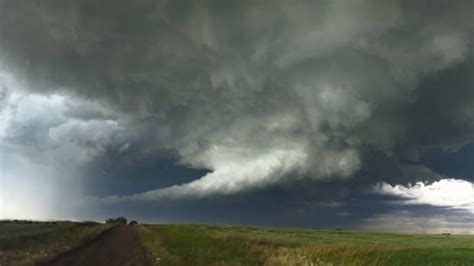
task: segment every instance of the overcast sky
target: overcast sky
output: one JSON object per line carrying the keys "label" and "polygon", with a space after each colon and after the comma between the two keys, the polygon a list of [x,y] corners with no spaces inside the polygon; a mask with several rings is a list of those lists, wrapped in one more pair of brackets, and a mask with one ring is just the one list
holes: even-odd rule
{"label": "overcast sky", "polygon": [[474,233],[474,17],[474,1],[335,0],[331,1],[243,0],[214,1],[50,0],[36,1],[0,0],[0,218],[57,219],[101,219],[118,215],[149,222],[201,222],[332,228],[336,227],[378,231]]}

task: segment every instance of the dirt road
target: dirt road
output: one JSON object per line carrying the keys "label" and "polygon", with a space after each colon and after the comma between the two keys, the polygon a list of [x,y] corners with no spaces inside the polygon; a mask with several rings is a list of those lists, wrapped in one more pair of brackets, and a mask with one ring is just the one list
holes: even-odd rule
{"label": "dirt road", "polygon": [[135,231],[132,226],[117,226],[105,232],[97,239],[88,245],[64,254],[53,260],[41,265],[52,265],[56,266],[63,265],[92,266],[111,265],[116,266],[145,265],[152,265],[146,253],[141,244]]}

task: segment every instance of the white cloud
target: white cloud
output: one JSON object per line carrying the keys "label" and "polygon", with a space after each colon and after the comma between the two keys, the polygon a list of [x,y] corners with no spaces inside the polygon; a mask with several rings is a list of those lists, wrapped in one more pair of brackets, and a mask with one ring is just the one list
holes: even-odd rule
{"label": "white cloud", "polygon": [[56,125],[64,121],[63,113],[65,109],[65,105],[66,97],[59,95],[51,95],[29,94],[16,88],[14,89],[10,86],[19,86],[11,76],[0,72],[0,93],[3,97],[0,98],[0,142],[5,138],[17,137],[18,133],[14,127],[29,126],[33,124],[44,126]]}
{"label": "white cloud", "polygon": [[403,202],[405,204],[426,204],[443,207],[466,210],[474,213],[474,184],[468,181],[456,179],[443,179],[430,184],[426,184],[422,182],[418,182],[414,185],[402,186],[404,185],[397,185],[393,186],[386,183],[382,183],[376,186],[374,190],[379,193],[398,196],[405,198]]}
{"label": "white cloud", "polygon": [[236,193],[249,188],[254,188],[263,187],[280,181],[288,172],[295,171],[295,173],[302,170],[307,160],[307,155],[300,149],[275,149],[268,151],[264,154],[252,154],[257,151],[247,150],[238,150],[228,151],[222,147],[213,147],[206,156],[214,171],[206,175],[195,181],[181,185],[176,185],[171,187],[149,191],[146,192],[114,199],[129,200],[158,200],[164,198],[175,198],[203,197],[215,194],[229,194]]}
{"label": "white cloud", "polygon": [[129,196],[120,197],[124,200],[158,200],[164,198],[196,198],[217,195],[233,194],[251,189],[260,188],[277,183],[285,179],[295,179],[308,171],[312,173],[312,178],[317,179],[331,178],[335,175],[342,177],[349,176],[360,167],[360,160],[357,151],[350,149],[339,151],[327,151],[319,156],[319,161],[309,164],[308,160],[310,155],[304,143],[282,141],[273,147],[246,147],[214,145],[203,152],[198,150],[198,155],[189,155],[183,159],[195,166],[201,166],[212,170],[212,172],[192,182],[161,189],[153,190]]}

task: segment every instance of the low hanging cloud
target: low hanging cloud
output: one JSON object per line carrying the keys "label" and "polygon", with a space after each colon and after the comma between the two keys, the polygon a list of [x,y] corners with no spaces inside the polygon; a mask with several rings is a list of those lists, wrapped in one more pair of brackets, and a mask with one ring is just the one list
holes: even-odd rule
{"label": "low hanging cloud", "polygon": [[[180,164],[197,169],[209,169],[209,173],[195,181],[127,196],[123,199],[151,200],[165,198],[203,197],[218,194],[233,194],[248,190],[304,179],[320,180],[349,179],[365,171],[373,171],[379,177],[369,181],[382,181],[390,170],[374,166],[369,158],[375,156],[391,162],[401,176],[391,179],[391,183],[414,181],[416,177],[402,174],[406,168],[399,161],[418,161],[419,153],[428,147],[455,148],[471,141],[474,133],[473,93],[472,86],[474,25],[472,19],[473,1],[429,1],[387,1],[382,4],[377,1],[276,1],[270,5],[267,1],[242,1],[224,4],[220,1],[185,2],[181,1],[115,1],[113,6],[104,1],[48,0],[39,2],[4,0],[0,3],[0,70],[13,76],[19,84],[10,89],[23,93],[67,98],[62,122],[50,126],[46,138],[66,147],[82,150],[89,161],[110,151],[122,151],[139,146],[144,154],[177,153]],[[426,179],[439,179],[434,173]],[[458,69],[452,78],[451,69]]]}
{"label": "low hanging cloud", "polygon": [[472,223],[474,222],[473,217],[465,214],[453,213],[447,214],[435,214],[420,216],[408,211],[400,211],[392,214],[385,214],[366,219],[358,228],[360,230],[364,230],[380,232],[388,232],[412,234],[414,233],[419,234],[473,234]]}

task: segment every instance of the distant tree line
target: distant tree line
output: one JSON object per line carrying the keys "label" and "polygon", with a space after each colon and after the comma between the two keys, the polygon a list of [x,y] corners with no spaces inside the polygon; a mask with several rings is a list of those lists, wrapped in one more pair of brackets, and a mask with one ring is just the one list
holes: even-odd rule
{"label": "distant tree line", "polygon": [[94,221],[86,221],[76,222],[65,220],[53,220],[49,221],[33,220],[26,220],[12,219],[9,219],[5,220],[0,220],[0,224],[47,224],[51,225],[62,224],[73,224],[71,223],[87,226],[89,226],[97,225],[100,224]]}
{"label": "distant tree line", "polygon": [[109,224],[127,224],[127,219],[125,217],[121,216],[120,217],[114,218],[110,218],[106,220],[106,223]]}

